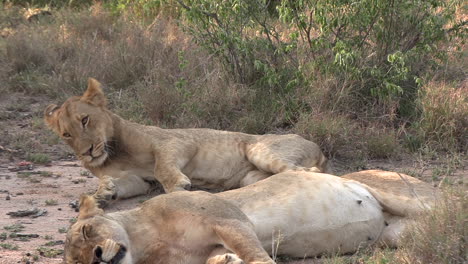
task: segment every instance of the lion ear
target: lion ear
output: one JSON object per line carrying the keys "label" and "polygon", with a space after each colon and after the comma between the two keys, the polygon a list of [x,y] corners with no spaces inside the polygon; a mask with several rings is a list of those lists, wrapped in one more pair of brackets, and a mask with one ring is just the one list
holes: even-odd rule
{"label": "lion ear", "polygon": [[95,105],[97,106],[104,107],[107,105],[107,101],[103,92],[101,83],[95,79],[93,78],[89,78],[88,81],[88,85],[87,89],[83,95],[82,94],[81,100]]}
{"label": "lion ear", "polygon": [[44,111],[44,119],[49,127],[54,128],[58,127],[57,126],[57,110],[61,108],[60,107],[54,104],[51,104],[47,106]]}
{"label": "lion ear", "polygon": [[84,240],[88,240],[92,235],[92,233],[93,229],[91,224],[84,224],[81,228],[81,233],[84,239]]}
{"label": "lion ear", "polygon": [[79,208],[80,206],[79,212],[78,219],[84,219],[96,216],[96,215],[100,215],[104,213],[103,210],[98,207],[96,202],[94,198],[91,196],[87,195],[83,195],[80,199]]}

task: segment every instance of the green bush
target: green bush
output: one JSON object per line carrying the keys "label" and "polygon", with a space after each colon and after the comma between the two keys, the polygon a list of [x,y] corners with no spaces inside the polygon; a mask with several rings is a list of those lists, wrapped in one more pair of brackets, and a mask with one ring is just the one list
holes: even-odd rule
{"label": "green bush", "polygon": [[[282,105],[286,105],[291,112],[302,110],[296,98],[289,100],[293,90],[306,87],[308,83],[303,77],[309,70],[348,83],[352,89],[351,98],[343,106],[341,110],[355,110],[364,111],[377,109],[374,114],[384,115],[389,114],[410,118],[414,113],[414,100],[417,96],[418,84],[429,68],[436,65],[446,54],[446,50],[439,49],[440,43],[447,43],[454,37],[464,33],[461,26],[465,22],[455,23],[455,11],[462,1],[434,1],[412,0],[388,1],[382,0],[350,1],[346,0],[336,1],[321,0],[307,1],[244,1],[240,0],[220,1],[205,0],[199,1],[177,1],[184,9],[183,16],[187,31],[192,35],[199,44],[222,59],[225,69],[243,83],[254,84],[255,89],[268,91],[271,97],[279,96]],[[272,12],[271,5],[276,5],[276,12]],[[276,30],[288,26],[287,30]],[[274,103],[277,98],[271,98]]]}

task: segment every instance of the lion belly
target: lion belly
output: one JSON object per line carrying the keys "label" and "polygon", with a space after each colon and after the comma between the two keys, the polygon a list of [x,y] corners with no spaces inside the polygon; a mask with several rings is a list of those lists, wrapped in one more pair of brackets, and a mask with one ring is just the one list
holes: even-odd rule
{"label": "lion belly", "polygon": [[379,238],[385,225],[381,207],[372,195],[362,186],[356,183],[344,181],[337,177],[325,174],[298,172],[285,172],[243,188],[219,195],[236,203],[254,224],[256,233],[265,249],[272,254],[285,255],[296,257],[314,256],[326,253],[344,253],[356,251],[358,247],[372,244]]}

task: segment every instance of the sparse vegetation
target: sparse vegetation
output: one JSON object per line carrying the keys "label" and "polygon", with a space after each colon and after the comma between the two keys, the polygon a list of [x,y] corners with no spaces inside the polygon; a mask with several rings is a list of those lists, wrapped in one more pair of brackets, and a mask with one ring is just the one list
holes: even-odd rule
{"label": "sparse vegetation", "polygon": [[76,184],[82,183],[85,183],[86,181],[86,179],[81,178],[79,179],[75,179],[71,181]]}
{"label": "sparse vegetation", "polygon": [[4,249],[13,250],[17,250],[19,249],[18,245],[11,243],[0,243],[0,247]]}
{"label": "sparse vegetation", "polygon": [[11,224],[13,225],[5,226],[4,225],[4,229],[11,232],[16,233],[21,232],[25,227],[24,225],[20,224]]}
{"label": "sparse vegetation", "polygon": [[29,179],[29,182],[34,183],[38,183],[42,182],[42,179],[35,177],[31,177],[27,179]]}
{"label": "sparse vegetation", "polygon": [[42,164],[46,164],[50,162],[51,161],[49,155],[41,153],[28,153],[26,157],[27,160],[32,162]]}
{"label": "sparse vegetation", "polygon": [[45,171],[39,171],[39,175],[43,177],[51,177],[53,174],[51,172]]}
{"label": "sparse vegetation", "polygon": [[53,206],[58,205],[58,201],[54,199],[49,199],[45,200],[45,205],[48,206]]}
{"label": "sparse vegetation", "polygon": [[62,240],[59,240],[55,241],[50,241],[44,244],[44,246],[51,247],[51,246],[62,245],[64,244],[64,241]]}
{"label": "sparse vegetation", "polygon": [[63,227],[62,227],[58,229],[58,232],[61,233],[65,233],[69,230],[67,228]]}
{"label": "sparse vegetation", "polygon": [[64,251],[63,249],[59,249],[44,247],[38,247],[37,250],[41,256],[47,257],[49,258],[53,258],[59,255],[62,255]]}
{"label": "sparse vegetation", "polygon": [[17,177],[23,179],[29,178],[30,176],[34,174],[33,172],[29,172],[25,171],[27,172],[19,172],[17,173]]}

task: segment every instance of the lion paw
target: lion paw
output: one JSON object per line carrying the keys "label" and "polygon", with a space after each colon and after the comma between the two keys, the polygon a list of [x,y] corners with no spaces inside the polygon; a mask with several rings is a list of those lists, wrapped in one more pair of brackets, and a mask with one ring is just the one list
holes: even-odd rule
{"label": "lion paw", "polygon": [[100,208],[103,208],[108,205],[111,200],[116,200],[117,198],[117,189],[115,185],[110,177],[106,177],[101,180],[100,183],[98,190],[96,192],[93,196],[97,202]]}
{"label": "lion paw", "polygon": [[244,264],[244,262],[235,254],[229,253],[227,253],[223,255],[218,255],[209,259],[206,264]]}
{"label": "lion paw", "polygon": [[191,189],[191,183],[189,179],[183,179],[175,185],[169,192],[182,191],[190,191]]}

